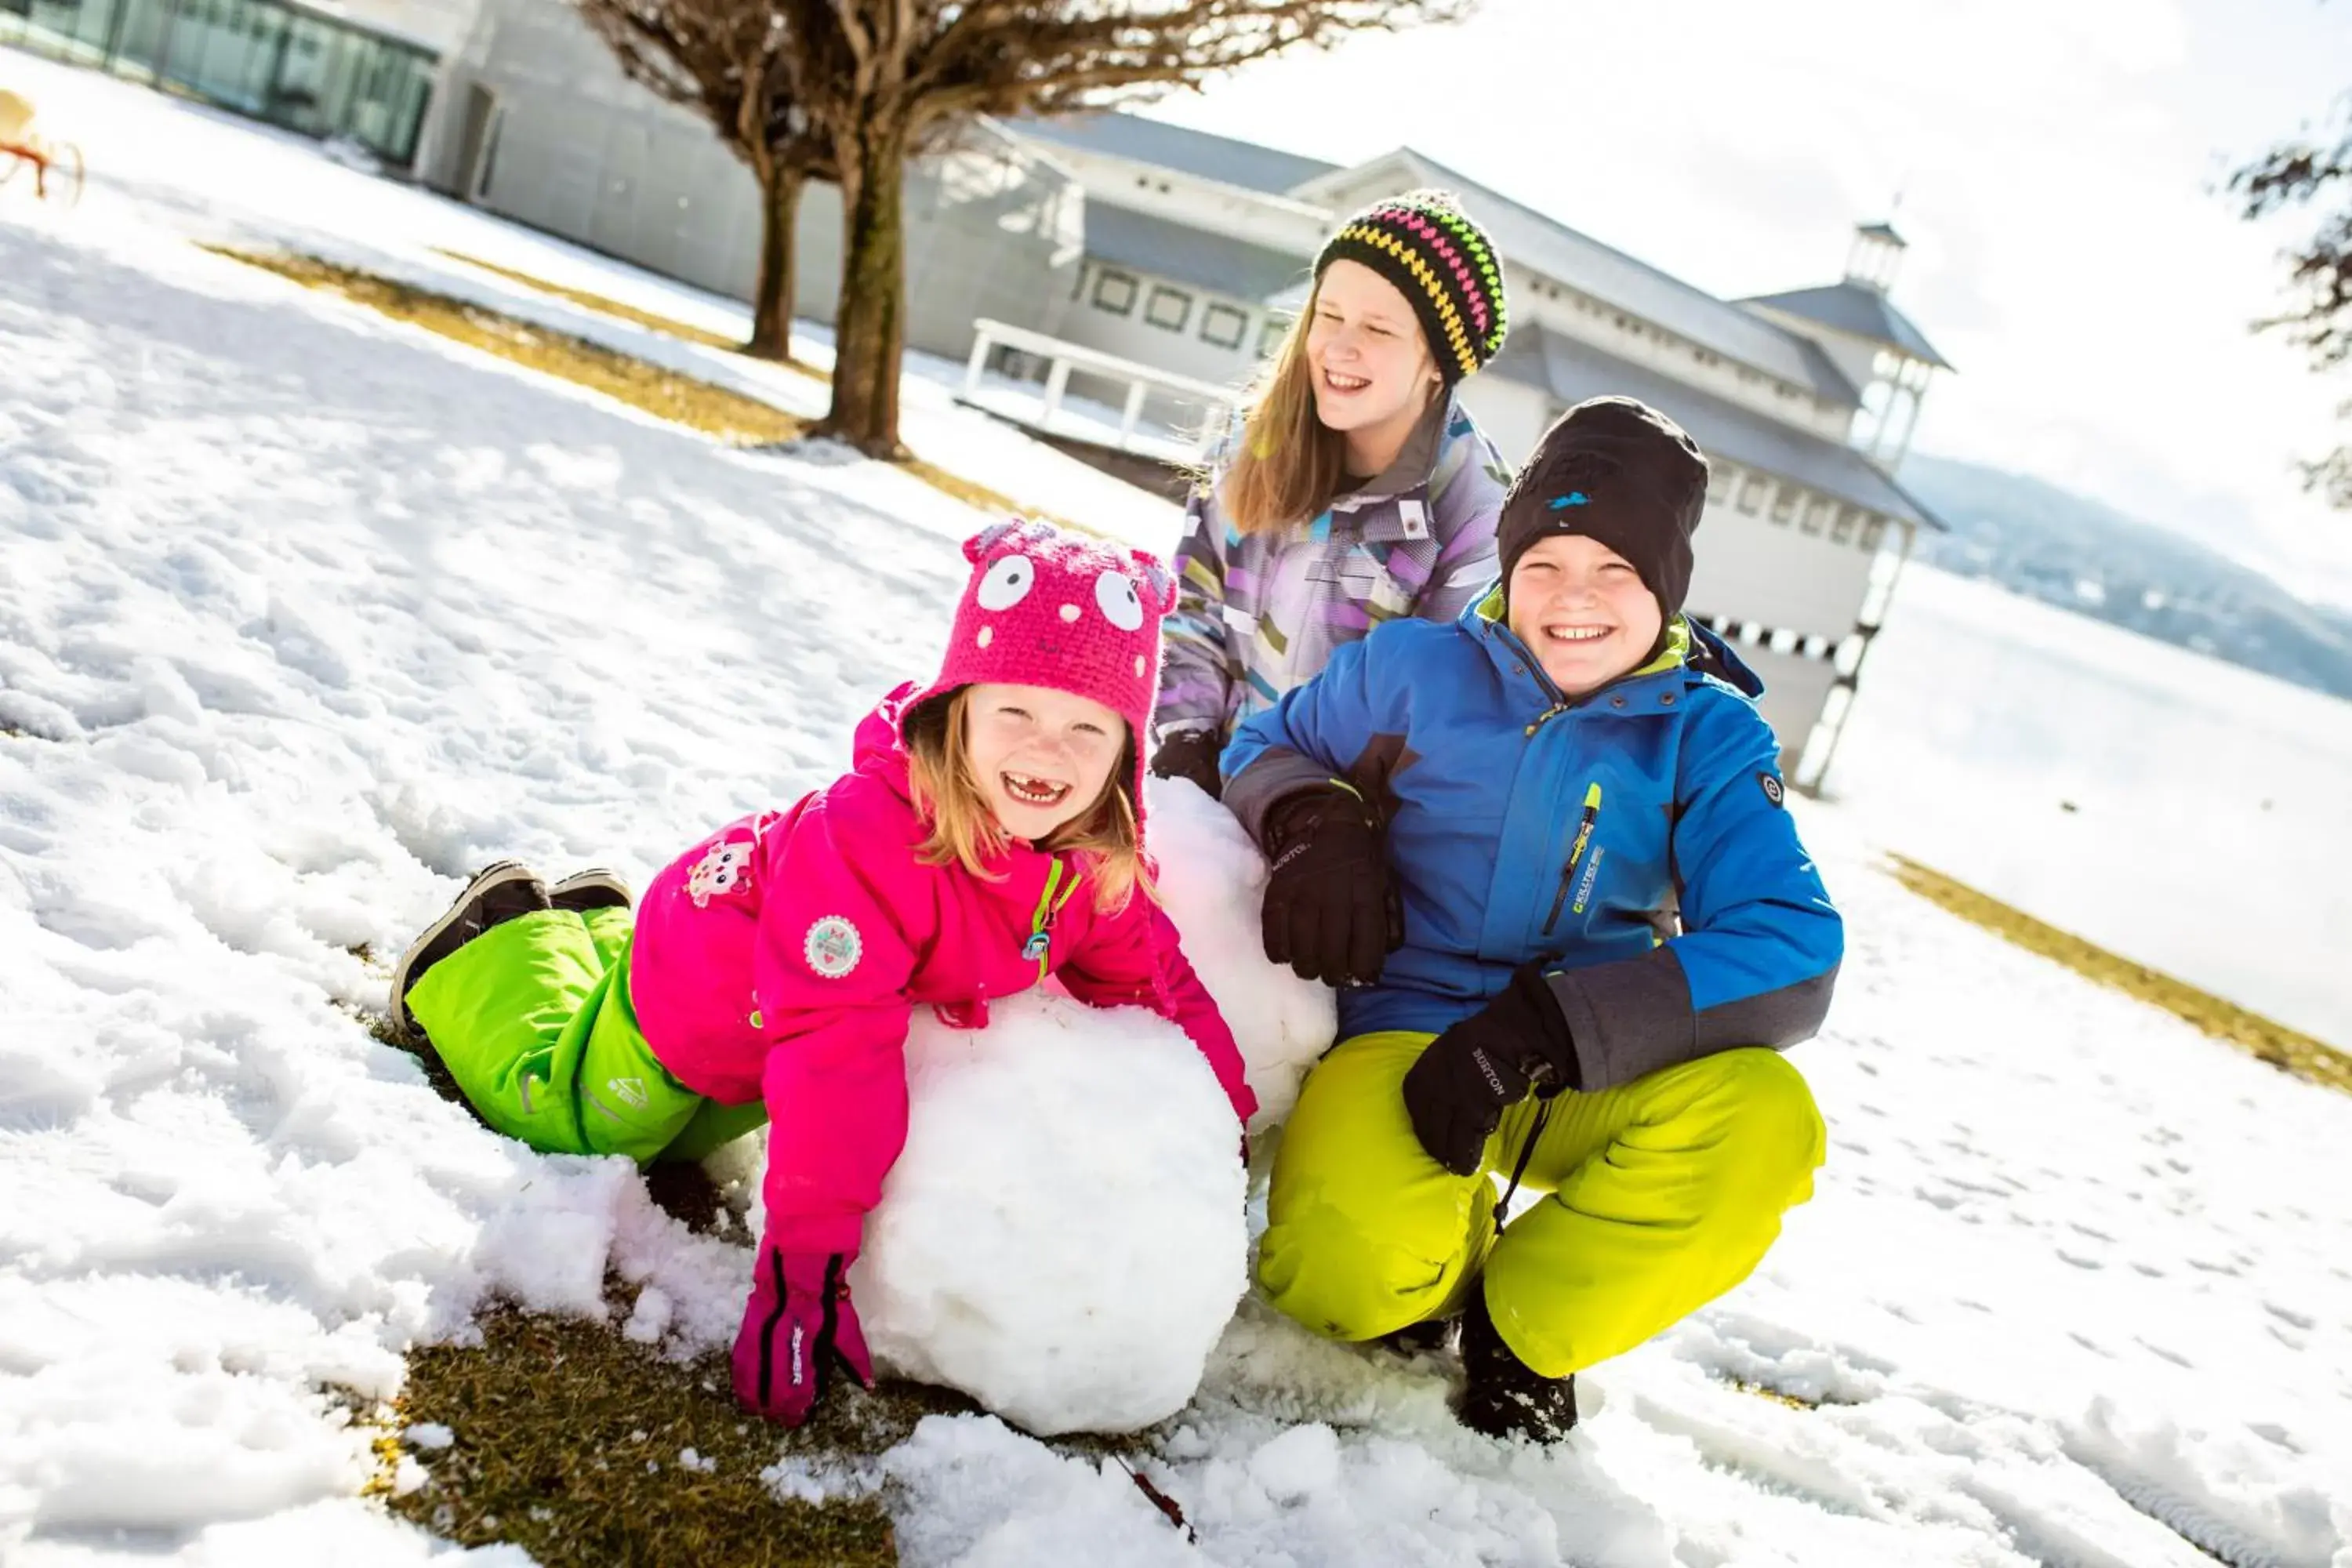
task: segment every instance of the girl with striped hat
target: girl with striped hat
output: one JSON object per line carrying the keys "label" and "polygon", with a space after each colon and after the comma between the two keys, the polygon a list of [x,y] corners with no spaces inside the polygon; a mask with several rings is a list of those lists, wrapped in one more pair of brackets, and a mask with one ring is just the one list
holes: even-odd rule
{"label": "girl with striped hat", "polygon": [[1500,351],[1507,328],[1501,259],[1485,233],[1446,193],[1421,191],[1376,202],[1347,220],[1319,251],[1311,294],[1194,486],[1180,546],[1180,603],[1168,623],[1152,770],[1219,794],[1218,758],[1235,725],[1321,670],[1333,650],[1398,616],[1449,621],[1495,578],[1496,520],[1510,472],[1456,396],[1458,385]]}

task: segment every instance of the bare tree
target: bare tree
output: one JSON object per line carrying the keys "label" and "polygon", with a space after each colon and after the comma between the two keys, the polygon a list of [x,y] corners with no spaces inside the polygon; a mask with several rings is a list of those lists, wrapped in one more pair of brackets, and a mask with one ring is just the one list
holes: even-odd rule
{"label": "bare tree", "polygon": [[1327,47],[1351,35],[1461,19],[1478,0],[772,0],[784,17],[793,99],[827,138],[845,214],[832,407],[816,429],[877,456],[899,456],[898,384],[905,327],[905,240],[902,208],[908,158],[979,115],[1051,115],[1102,107],[1176,87],[1197,89],[1206,79],[1300,47]]}
{"label": "bare tree", "polygon": [[762,240],[749,353],[780,361],[789,358],[792,313],[797,281],[793,240],[800,198],[808,181],[835,178],[831,138],[808,120],[792,93],[791,47],[783,15],[772,0],[574,0],[580,14],[614,52],[625,75],[661,97],[698,112],[754,175],[761,193]]}
{"label": "bare tree", "polygon": [[[2352,360],[2352,101],[2337,116],[2344,122],[2331,142],[2305,137],[2283,142],[2232,174],[2229,185],[2246,219],[2260,219],[2288,207],[2309,205],[2333,195],[2336,205],[2324,215],[2316,231],[2289,254],[2291,290],[2295,308],[2256,323],[2257,329],[2281,331],[2307,353],[2315,371],[2332,370]],[[2320,491],[2333,507],[2352,510],[2352,446],[2340,446],[2326,458],[2302,465],[2307,488]],[[2352,419],[2352,402],[2338,411]]]}

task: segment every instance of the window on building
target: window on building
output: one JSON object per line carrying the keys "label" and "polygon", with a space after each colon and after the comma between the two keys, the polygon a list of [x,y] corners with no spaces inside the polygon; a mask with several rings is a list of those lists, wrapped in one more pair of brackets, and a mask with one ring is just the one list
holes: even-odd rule
{"label": "window on building", "polygon": [[1824,531],[1837,509],[1836,503],[1826,497],[1814,497],[1806,508],[1801,527],[1803,532],[1819,535]]}
{"label": "window on building", "polygon": [[1291,323],[1291,319],[1270,311],[1262,322],[1258,339],[1257,353],[1260,358],[1271,357],[1279,346]]}
{"label": "window on building", "polygon": [[1852,542],[1857,531],[1862,515],[1857,508],[1846,507],[1841,509],[1831,531],[1832,542],[1836,544],[1844,545]]}
{"label": "window on building", "polygon": [[1244,311],[1226,304],[1211,302],[1203,309],[1201,337],[1214,346],[1229,350],[1238,348],[1244,339],[1248,318]]}
{"label": "window on building", "polygon": [[1785,525],[1795,520],[1802,494],[1795,486],[1783,482],[1777,487],[1770,512],[1771,520],[1776,524]]}
{"label": "window on building", "polygon": [[1095,307],[1109,313],[1125,316],[1132,310],[1138,292],[1136,279],[1124,273],[1105,269],[1097,274],[1092,299]]}
{"label": "window on building", "polygon": [[1717,462],[1710,466],[1706,503],[1711,506],[1727,505],[1738,489],[1739,475],[1738,470],[1727,464]]}
{"label": "window on building", "polygon": [[1154,284],[1145,313],[1146,319],[1151,325],[1173,331],[1182,331],[1189,322],[1192,298],[1188,292]]}
{"label": "window on building", "polygon": [[1738,507],[1740,511],[1753,515],[1761,511],[1769,483],[1762,474],[1748,472],[1744,477],[1738,491]]}
{"label": "window on building", "polygon": [[1862,525],[1859,546],[1863,551],[1874,553],[1879,547],[1884,534],[1885,523],[1884,519],[1874,515],[1865,517]]}

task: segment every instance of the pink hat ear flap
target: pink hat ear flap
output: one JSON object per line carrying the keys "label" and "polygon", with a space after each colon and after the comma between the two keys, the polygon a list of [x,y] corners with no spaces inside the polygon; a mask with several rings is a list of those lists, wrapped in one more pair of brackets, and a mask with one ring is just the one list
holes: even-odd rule
{"label": "pink hat ear flap", "polygon": [[1175,581],[1168,567],[1153,553],[1135,549],[1131,552],[1144,589],[1147,606],[1156,616],[1165,617],[1174,607],[1176,593]]}
{"label": "pink hat ear flap", "polygon": [[1024,525],[1024,521],[1016,516],[986,526],[962,542],[962,550],[968,561],[975,564],[983,561],[1008,537],[1017,534]]}

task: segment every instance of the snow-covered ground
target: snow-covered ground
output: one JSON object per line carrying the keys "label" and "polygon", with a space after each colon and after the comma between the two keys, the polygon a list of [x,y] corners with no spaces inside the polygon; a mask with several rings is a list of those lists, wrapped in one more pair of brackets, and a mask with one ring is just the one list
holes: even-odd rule
{"label": "snow-covered ground", "polygon": [[1931,569],[1912,568],[1899,586],[1897,610],[1873,646],[1854,717],[1828,783],[1873,835],[2063,928],[2340,1046],[2352,1049],[2352,821],[2343,807],[2352,789],[2352,704]]}
{"label": "snow-covered ground", "polygon": [[[730,1240],[687,1236],[621,1163],[537,1156],[480,1131],[353,1016],[382,1000],[381,963],[483,858],[513,852],[556,869],[602,860],[641,879],[718,820],[792,797],[845,765],[850,724],[894,680],[930,667],[974,514],[900,474],[854,462],[737,452],[195,249],[186,237],[277,237],[435,279],[635,348],[653,339],[520,293],[431,253],[439,245],[720,327],[728,308],[332,163],[310,148],[98,79],[0,52],[0,81],[30,89],[91,152],[91,197],[69,217],[0,201],[0,1556],[14,1565],[161,1555],[218,1563],[418,1563],[446,1550],[356,1499],[373,1459],[328,1387],[389,1395],[409,1343],[457,1334],[489,1296],[593,1315],[608,1264],[638,1292],[635,1329],[690,1349],[731,1336],[748,1257]],[[884,1458],[908,1563],[1805,1564],[2196,1564],[2200,1542],[2236,1563],[2352,1568],[2352,1102],[2294,1081],[1912,900],[1871,864],[1901,821],[1851,807],[1806,809],[1805,829],[1848,916],[1851,949],[1830,1030],[1797,1051],[1832,1126],[1822,1188],[1751,1282],[1653,1344],[1581,1378],[1588,1422],[1560,1451],[1497,1447],[1451,1422],[1444,1365],[1326,1345],[1245,1302],[1150,1469],[1199,1531],[1188,1546],[1117,1468],[1063,1456],[988,1417],[933,1418]],[[924,454],[1033,504],[1164,543],[1173,517],[916,383],[908,437]],[[1802,1411],[1734,1388],[1735,1379],[1824,1402]],[[719,375],[772,374],[670,344]]]}

